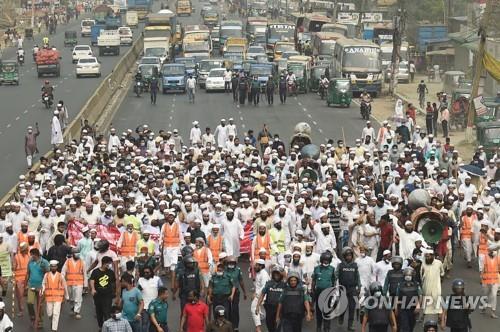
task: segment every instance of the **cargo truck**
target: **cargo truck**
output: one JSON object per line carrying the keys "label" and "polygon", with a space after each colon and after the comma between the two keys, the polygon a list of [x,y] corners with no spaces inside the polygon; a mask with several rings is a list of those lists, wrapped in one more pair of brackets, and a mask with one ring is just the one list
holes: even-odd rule
{"label": "cargo truck", "polygon": [[106,54],[120,55],[120,35],[118,30],[102,30],[100,34],[97,39],[97,45],[99,49],[99,56],[102,56]]}
{"label": "cargo truck", "polygon": [[40,49],[37,53],[36,58],[36,62],[38,77],[41,77],[47,75],[58,77],[60,76],[60,52],[52,49]]}

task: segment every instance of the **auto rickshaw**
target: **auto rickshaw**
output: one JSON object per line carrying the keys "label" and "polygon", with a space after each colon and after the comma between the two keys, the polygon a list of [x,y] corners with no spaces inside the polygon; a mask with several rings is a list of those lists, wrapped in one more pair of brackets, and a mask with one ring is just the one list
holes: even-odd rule
{"label": "auto rickshaw", "polygon": [[309,90],[313,92],[317,92],[319,88],[319,79],[320,81],[322,75],[325,75],[329,80],[329,70],[327,66],[322,65],[320,66],[315,66],[311,68],[310,73],[309,86]]}
{"label": "auto rickshaw", "polygon": [[450,113],[450,127],[454,127],[458,129],[459,125],[463,129],[467,126],[467,117],[466,115],[469,108],[469,105],[471,93],[471,89],[455,89],[452,94],[451,101],[451,108],[449,109]]}
{"label": "auto rickshaw", "polygon": [[500,121],[494,121],[490,122],[482,122],[477,124],[476,129],[476,134],[477,144],[483,146],[487,156],[487,159],[490,159],[497,151],[498,147],[500,147]]}
{"label": "auto rickshaw", "polygon": [[347,107],[351,107],[350,106],[352,99],[352,93],[350,79],[338,78],[333,78],[330,82],[328,89],[327,102],[326,100],[327,106],[334,105],[338,105]]}
{"label": "auto rickshaw", "polygon": [[291,72],[290,71],[294,73],[296,78],[296,93],[307,93],[308,89],[308,78],[307,71],[306,67],[302,64],[298,63],[289,63],[287,67],[288,72]]}
{"label": "auto rickshaw", "polygon": [[19,72],[18,65],[17,61],[13,60],[5,60],[1,62],[0,63],[0,84],[8,84],[19,85]]}
{"label": "auto rickshaw", "polygon": [[64,41],[64,45],[65,47],[68,46],[75,47],[73,46],[77,45],[77,32],[75,31],[69,30],[71,31],[65,31]]}
{"label": "auto rickshaw", "polygon": [[26,28],[25,31],[25,39],[28,40],[33,40],[33,29],[31,28]]}
{"label": "auto rickshaw", "polygon": [[483,97],[483,104],[486,108],[486,112],[480,115],[479,116],[476,112],[475,117],[475,122],[476,126],[479,123],[484,122],[488,122],[500,120],[500,103],[495,101],[495,98]]}

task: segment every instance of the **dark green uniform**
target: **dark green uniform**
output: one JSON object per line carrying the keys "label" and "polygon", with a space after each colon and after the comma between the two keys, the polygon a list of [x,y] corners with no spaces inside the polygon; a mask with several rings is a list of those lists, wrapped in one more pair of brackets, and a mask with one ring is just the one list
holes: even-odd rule
{"label": "dark green uniform", "polygon": [[[229,319],[230,307],[230,303],[229,298],[231,294],[233,286],[233,282],[230,276],[226,272],[221,276],[214,274],[211,279],[209,286],[212,290],[212,304],[214,309],[217,305],[222,305],[225,309],[225,315],[226,319]],[[216,318],[215,311],[214,312],[214,319]]]}
{"label": "dark green uniform", "polygon": [[260,82],[256,79],[254,79],[251,83],[251,100],[249,101],[253,101],[254,105],[258,105],[260,100]]}
{"label": "dark green uniform", "polygon": [[[155,318],[158,323],[163,329],[164,331],[168,331],[167,322],[167,317],[168,303],[161,300],[161,299],[158,298],[149,303],[148,312],[150,315],[153,314],[155,315]],[[155,330],[153,325],[151,323],[151,329]]]}
{"label": "dark green uniform", "polygon": [[[329,265],[327,266],[319,265],[314,268],[312,278],[315,284],[314,293],[315,304],[316,308],[315,312],[316,314],[317,328],[321,328],[323,321],[323,316],[321,310],[319,309],[318,302],[319,297],[322,291],[335,285],[335,270],[333,266]],[[330,321],[326,321],[325,326],[329,325]]]}
{"label": "dark green uniform", "polygon": [[237,266],[233,269],[226,268],[224,273],[228,275],[231,279],[232,283],[236,289],[233,300],[230,304],[230,320],[233,325],[233,328],[238,329],[240,317],[239,316],[239,307],[240,293],[239,291],[240,283],[243,279],[242,273],[240,268]]}

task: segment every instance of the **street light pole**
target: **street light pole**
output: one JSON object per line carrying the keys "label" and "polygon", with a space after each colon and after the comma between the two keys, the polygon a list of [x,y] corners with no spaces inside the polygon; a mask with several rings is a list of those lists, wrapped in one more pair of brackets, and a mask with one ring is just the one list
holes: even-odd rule
{"label": "street light pole", "polygon": [[406,18],[406,11],[404,7],[404,0],[399,0],[399,7],[397,13],[394,17],[393,22],[393,41],[392,39],[393,46],[391,62],[391,77],[389,89],[391,96],[393,96],[395,92],[397,84],[397,75],[399,71],[400,51],[401,46],[402,42],[402,36],[405,30]]}

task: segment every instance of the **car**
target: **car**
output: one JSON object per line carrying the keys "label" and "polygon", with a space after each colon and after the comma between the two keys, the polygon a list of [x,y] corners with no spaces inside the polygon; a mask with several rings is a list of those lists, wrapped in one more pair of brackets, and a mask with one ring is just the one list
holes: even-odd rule
{"label": "car", "polygon": [[83,76],[93,76],[100,77],[101,75],[101,66],[99,62],[96,57],[90,56],[91,57],[80,58],[77,63],[76,68],[76,77],[79,78]]}
{"label": "car", "polygon": [[80,58],[85,58],[94,56],[91,47],[88,45],[77,45],[73,48],[72,55],[72,61],[73,63],[77,63]]}
{"label": "car", "polygon": [[147,56],[146,56],[141,58],[138,64],[140,65],[143,64],[155,64],[161,67],[161,60],[159,57]]}
{"label": "car", "polygon": [[133,37],[131,28],[129,27],[119,27],[118,30],[120,37],[120,44],[123,45],[132,45],[133,41]]}
{"label": "car", "polygon": [[266,51],[264,47],[260,45],[253,45],[248,48],[246,56],[247,59],[254,59],[261,55],[267,56],[266,55]]}
{"label": "car", "polygon": [[[409,66],[407,61],[401,61],[399,64],[398,72],[396,77],[399,84],[400,83],[410,83]],[[385,80],[386,82],[390,82],[392,74],[391,69],[392,66],[389,66],[386,70],[386,75]]]}
{"label": "car", "polygon": [[181,63],[168,63],[163,65],[161,69],[162,85],[162,92],[165,94],[171,91],[180,91],[184,93],[186,92],[186,68],[185,64]]}
{"label": "car", "polygon": [[206,80],[205,84],[205,88],[207,92],[212,91],[217,91],[224,90],[225,86],[224,78],[224,74],[227,70],[224,68],[215,68],[211,69]]}
{"label": "car", "polygon": [[204,88],[206,80],[211,69],[216,68],[222,68],[224,63],[223,59],[206,59],[200,61],[198,67],[198,74],[197,83],[201,86],[199,87]]}

